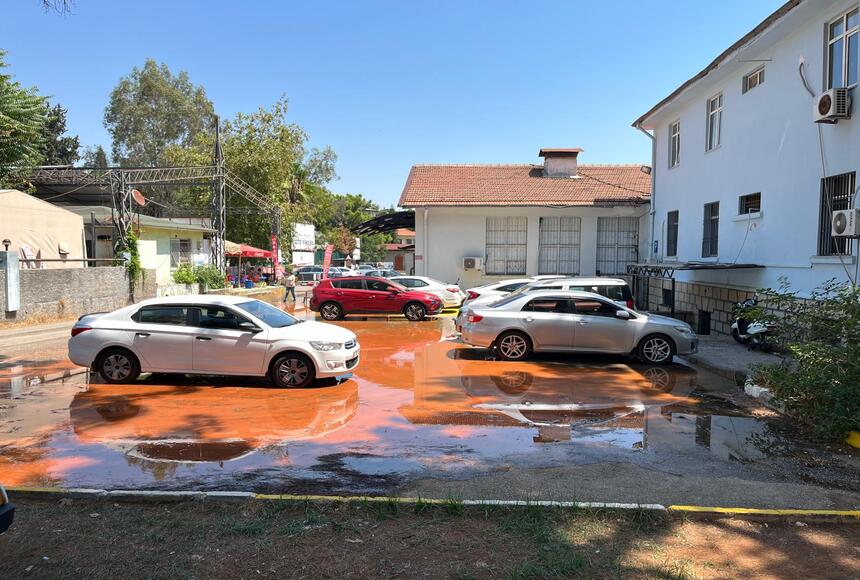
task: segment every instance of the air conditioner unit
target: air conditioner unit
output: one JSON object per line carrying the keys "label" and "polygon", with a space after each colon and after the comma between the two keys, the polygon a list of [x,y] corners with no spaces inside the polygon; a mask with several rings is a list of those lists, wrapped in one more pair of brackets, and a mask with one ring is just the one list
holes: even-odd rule
{"label": "air conditioner unit", "polygon": [[831,232],[833,237],[860,237],[860,209],[847,209],[843,210],[836,210],[832,212],[832,228]]}
{"label": "air conditioner unit", "polygon": [[851,99],[847,88],[833,88],[817,96],[814,100],[814,119],[816,123],[834,123],[840,119],[845,119],[850,118]]}
{"label": "air conditioner unit", "polygon": [[462,266],[464,270],[483,270],[484,266],[484,259],[481,257],[464,257],[463,259]]}

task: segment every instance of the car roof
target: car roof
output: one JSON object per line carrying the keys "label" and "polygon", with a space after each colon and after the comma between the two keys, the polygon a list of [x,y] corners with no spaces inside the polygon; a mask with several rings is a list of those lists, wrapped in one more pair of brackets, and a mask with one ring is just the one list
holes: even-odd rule
{"label": "car roof", "polygon": [[197,294],[192,295],[160,297],[144,300],[136,304],[136,306],[163,305],[181,304],[222,305],[233,305],[246,302],[254,299],[247,296],[212,294]]}
{"label": "car roof", "polygon": [[618,278],[594,277],[566,277],[566,278],[543,280],[539,280],[534,283],[534,287],[545,285],[560,284],[572,284],[598,286],[606,286],[625,285],[629,284],[625,280]]}
{"label": "car roof", "polygon": [[601,295],[591,292],[580,291],[562,290],[540,290],[518,295],[517,299],[512,301],[521,300],[532,300],[536,298],[546,297],[567,298],[585,298],[598,299],[603,302],[613,303],[612,301]]}

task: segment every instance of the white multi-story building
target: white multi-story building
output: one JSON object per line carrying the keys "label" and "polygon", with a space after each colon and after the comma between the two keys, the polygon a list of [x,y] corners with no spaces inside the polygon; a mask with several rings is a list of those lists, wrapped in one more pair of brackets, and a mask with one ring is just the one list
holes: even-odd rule
{"label": "white multi-story building", "polygon": [[827,280],[856,278],[857,242],[831,236],[831,210],[853,207],[860,164],[860,118],[828,123],[814,123],[816,96],[832,88],[848,87],[850,94],[856,92],[858,73],[858,2],[854,0],[791,0],[634,122],[634,127],[651,132],[654,147],[652,211],[649,227],[649,262],[665,265],[664,275],[673,272],[677,285],[674,297],[659,290],[671,286],[664,281],[650,283],[652,307],[674,298],[675,307],[717,332],[727,332],[732,302],[757,288],[777,287],[784,276],[797,291],[807,293]]}

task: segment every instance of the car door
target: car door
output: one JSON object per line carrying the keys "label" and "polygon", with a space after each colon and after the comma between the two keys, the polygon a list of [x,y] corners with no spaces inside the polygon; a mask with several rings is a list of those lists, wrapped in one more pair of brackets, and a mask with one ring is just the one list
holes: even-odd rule
{"label": "car door", "polygon": [[365,289],[363,280],[359,279],[344,278],[332,281],[335,300],[340,303],[345,313],[366,312],[370,311],[370,303]]}
{"label": "car door", "polygon": [[268,329],[257,332],[241,327],[242,323],[254,324],[249,319],[226,307],[220,306],[199,306],[194,309],[191,324],[194,332],[193,347],[193,363],[194,373],[265,375],[264,362],[268,347]]}
{"label": "car door", "polygon": [[576,350],[615,353],[625,353],[633,350],[636,331],[636,325],[631,320],[618,318],[615,313],[622,309],[610,301],[587,298],[577,298],[573,300],[575,316],[574,346]]}
{"label": "car door", "polygon": [[572,311],[570,300],[563,297],[550,297],[542,296],[529,301],[524,305],[520,314],[523,326],[532,338],[536,349],[565,350],[572,348],[574,340],[574,323],[576,315]]}
{"label": "car door", "polygon": [[189,372],[193,371],[192,358],[193,329],[188,325],[190,309],[187,305],[153,305],[143,307],[131,317],[135,322],[133,329],[132,346],[141,363],[141,370],[148,372]]}
{"label": "car door", "polygon": [[395,287],[382,280],[376,279],[367,279],[366,282],[368,306],[368,311],[378,313],[399,313],[402,308],[401,306],[399,293],[392,291]]}

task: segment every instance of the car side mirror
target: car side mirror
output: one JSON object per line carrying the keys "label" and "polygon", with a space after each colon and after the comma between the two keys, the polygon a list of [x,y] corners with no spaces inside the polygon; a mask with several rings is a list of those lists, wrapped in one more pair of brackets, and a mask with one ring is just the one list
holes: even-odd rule
{"label": "car side mirror", "polygon": [[262,331],[262,329],[253,323],[249,321],[243,321],[245,322],[240,322],[239,327],[240,330],[253,333],[258,333]]}
{"label": "car side mirror", "polygon": [[631,318],[631,314],[628,311],[624,310],[618,310],[615,312],[615,316],[620,319],[624,320],[628,320]]}
{"label": "car side mirror", "polygon": [[401,291],[399,289],[391,287],[389,287],[388,291],[393,294],[399,294]]}

